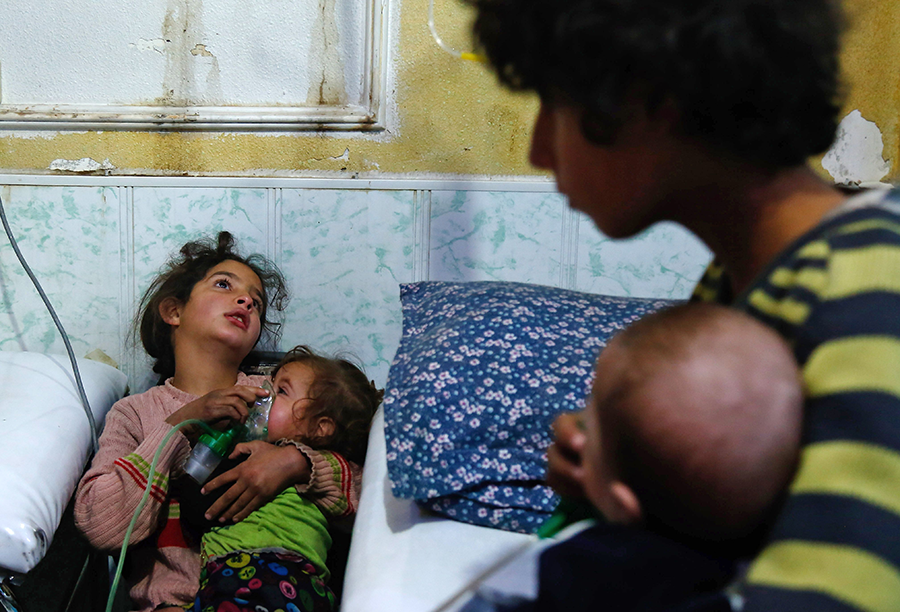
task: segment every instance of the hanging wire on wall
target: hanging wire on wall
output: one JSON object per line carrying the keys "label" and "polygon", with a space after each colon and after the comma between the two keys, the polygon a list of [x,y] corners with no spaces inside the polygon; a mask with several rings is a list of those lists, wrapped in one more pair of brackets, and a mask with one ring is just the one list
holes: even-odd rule
{"label": "hanging wire on wall", "polygon": [[428,25],[431,33],[435,41],[444,51],[461,59],[472,61],[482,62],[486,61],[484,57],[473,52],[462,52],[455,49],[443,41],[437,31],[434,20],[434,0],[429,0],[428,17]]}

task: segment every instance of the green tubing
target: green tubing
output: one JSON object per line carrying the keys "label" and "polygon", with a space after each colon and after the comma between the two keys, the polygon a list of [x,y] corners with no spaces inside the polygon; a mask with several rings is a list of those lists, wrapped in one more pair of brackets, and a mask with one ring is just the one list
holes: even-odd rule
{"label": "green tubing", "polygon": [[152,481],[156,471],[156,466],[162,450],[174,434],[184,427],[190,425],[198,425],[208,432],[214,432],[205,422],[194,419],[190,419],[180,423],[167,433],[154,454],[147,478],[147,486],[136,508],[125,534],[115,574],[111,586],[106,608],[106,612],[111,612],[120,580],[129,541],[138,517],[148,498]]}

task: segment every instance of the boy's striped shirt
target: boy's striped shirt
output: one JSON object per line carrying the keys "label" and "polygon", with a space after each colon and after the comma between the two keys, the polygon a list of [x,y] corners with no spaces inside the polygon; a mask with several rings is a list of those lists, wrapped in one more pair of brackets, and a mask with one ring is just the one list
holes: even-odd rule
{"label": "boy's striped shirt", "polygon": [[[841,213],[830,217],[790,247],[740,296],[731,296],[727,273],[714,261],[694,291],[694,300],[715,301],[739,307],[776,329],[788,340],[802,369],[806,397],[801,461],[787,500],[763,550],[750,566],[744,590],[745,612],[844,611],[888,612],[900,610],[900,211],[900,194],[893,192],[857,195]],[[878,205],[853,206],[853,202],[870,204],[874,196]]]}

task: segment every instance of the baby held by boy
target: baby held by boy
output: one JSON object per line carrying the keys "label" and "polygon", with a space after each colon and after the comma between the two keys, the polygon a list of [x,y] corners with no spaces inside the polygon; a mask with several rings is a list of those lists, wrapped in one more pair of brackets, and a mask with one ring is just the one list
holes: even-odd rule
{"label": "baby held by boy", "polygon": [[647,316],[613,338],[598,358],[594,385],[583,422],[583,447],[576,477],[583,484],[582,494],[608,520],[544,551],[540,560],[538,600],[494,609],[579,611],[596,609],[722,611],[732,609],[724,590],[735,578],[739,559],[753,557],[779,508],[798,461],[802,412],[802,391],[799,372],[789,347],[774,331],[737,310],[710,304],[686,304]]}

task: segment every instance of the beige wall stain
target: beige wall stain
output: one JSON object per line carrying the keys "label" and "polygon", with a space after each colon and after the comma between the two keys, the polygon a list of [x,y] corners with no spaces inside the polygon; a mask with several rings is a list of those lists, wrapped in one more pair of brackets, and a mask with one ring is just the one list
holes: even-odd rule
{"label": "beige wall stain", "polygon": [[885,180],[895,181],[900,179],[900,103],[900,4],[893,0],[844,0],[848,19],[848,29],[844,42],[844,52],[842,58],[843,77],[848,89],[842,117],[857,109],[867,120],[874,122],[881,131],[884,147],[883,156],[885,161],[890,163],[892,170]]}
{"label": "beige wall stain", "polygon": [[309,76],[310,86],[307,96],[307,104],[334,105],[345,104],[344,94],[345,90],[344,75],[340,53],[339,34],[337,26],[336,4],[335,0],[319,0],[313,32],[319,32],[319,36],[311,43],[320,46],[316,51],[310,54]]}
{"label": "beige wall stain", "polygon": [[162,105],[185,105],[189,99],[188,88],[192,78],[193,63],[189,61],[193,35],[192,29],[196,21],[196,16],[191,3],[183,3],[177,0],[169,0],[162,27],[162,36],[166,43],[165,52],[166,60],[162,95],[153,102]]}
{"label": "beige wall stain", "polygon": [[[505,92],[487,66],[453,57],[437,47],[427,28],[427,0],[405,0],[399,6],[399,39],[393,49],[396,74],[393,93],[397,119],[386,134],[341,135],[305,132],[296,134],[91,132],[55,134],[48,138],[0,132],[0,166],[5,172],[46,173],[53,160],[109,160],[110,173],[136,175],[327,176],[442,175],[542,175],[527,163],[530,130],[538,102],[533,96]],[[843,64],[849,89],[844,114],[856,109],[880,128],[884,141],[884,159],[892,165],[886,181],[900,177],[897,159],[900,152],[900,46],[900,4],[890,0],[846,0],[852,26],[846,38]],[[182,51],[169,67],[165,100],[177,100],[186,95],[181,84],[201,38],[186,33],[202,34],[202,26],[189,9],[200,7],[202,0],[190,0],[178,10],[173,7],[163,35]],[[310,65],[316,90],[310,92],[310,98],[330,101],[331,92],[344,90],[341,82],[330,88],[329,79],[340,72],[340,57],[328,55],[329,39],[338,35],[333,18],[335,0],[320,0],[324,50],[321,65]],[[436,0],[435,16],[443,38],[462,51],[467,51],[469,11],[454,0]]]}

